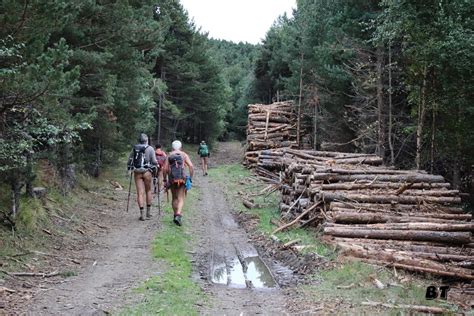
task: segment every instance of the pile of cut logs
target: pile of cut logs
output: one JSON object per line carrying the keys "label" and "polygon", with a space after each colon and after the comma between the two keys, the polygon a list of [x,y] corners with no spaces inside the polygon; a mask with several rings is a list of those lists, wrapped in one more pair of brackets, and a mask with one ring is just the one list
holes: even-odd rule
{"label": "pile of cut logs", "polygon": [[285,148],[260,152],[257,158],[257,172],[265,170],[269,179],[271,173],[275,174],[279,173],[282,197],[280,208],[284,220],[291,223],[298,221],[300,226],[315,223],[321,224],[325,241],[341,248],[344,254],[367,262],[415,271],[474,280],[474,248],[472,215],[464,212],[460,205],[461,201],[458,190],[450,190],[450,184],[441,176],[428,174],[422,171],[404,170],[397,170],[382,166],[382,159],[373,155],[310,151],[304,151]]}
{"label": "pile of cut logs", "polygon": [[248,166],[252,166],[256,164],[258,155],[261,150],[286,147],[296,147],[297,119],[292,102],[278,102],[269,105],[259,104],[252,104],[248,106],[247,146],[247,151],[245,157],[245,162]]}

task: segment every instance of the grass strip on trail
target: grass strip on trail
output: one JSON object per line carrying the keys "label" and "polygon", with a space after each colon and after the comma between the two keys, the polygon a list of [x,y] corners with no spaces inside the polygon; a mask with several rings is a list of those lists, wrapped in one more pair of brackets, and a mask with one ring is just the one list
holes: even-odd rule
{"label": "grass strip on trail", "polygon": [[195,187],[188,194],[184,209],[183,227],[177,227],[172,221],[172,210],[168,203],[163,210],[163,216],[160,220],[162,225],[155,238],[152,251],[154,258],[161,261],[165,266],[164,272],[152,277],[136,290],[139,293],[143,294],[144,298],[142,302],[135,306],[126,308],[119,314],[124,315],[198,315],[196,303],[204,300],[205,296],[197,284],[191,279],[192,267],[189,256],[187,252],[192,237],[186,232],[187,218],[192,218],[193,208],[192,206],[195,202],[199,193]]}

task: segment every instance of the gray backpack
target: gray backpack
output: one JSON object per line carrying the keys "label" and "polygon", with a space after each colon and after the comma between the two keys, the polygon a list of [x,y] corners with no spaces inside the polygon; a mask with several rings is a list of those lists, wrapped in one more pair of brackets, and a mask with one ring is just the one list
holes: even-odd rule
{"label": "gray backpack", "polygon": [[134,172],[140,173],[144,173],[149,170],[149,163],[146,158],[145,152],[148,147],[148,145],[142,144],[136,144],[138,145],[134,145],[133,152],[133,162]]}

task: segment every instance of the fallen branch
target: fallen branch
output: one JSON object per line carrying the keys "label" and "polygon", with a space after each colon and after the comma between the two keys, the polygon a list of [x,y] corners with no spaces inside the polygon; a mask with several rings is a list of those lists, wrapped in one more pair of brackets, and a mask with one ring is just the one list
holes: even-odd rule
{"label": "fallen branch", "polygon": [[245,199],[244,198],[242,202],[243,204],[246,208],[251,209],[256,208],[256,205],[253,203]]}
{"label": "fallen branch", "polygon": [[1,271],[10,276],[23,277],[40,277],[47,278],[56,276],[60,274],[58,271],[50,272],[52,273],[42,273],[24,272],[13,272]]}
{"label": "fallen branch", "polygon": [[50,233],[50,231],[46,229],[42,229],[43,232],[49,235],[53,235],[51,231]]}
{"label": "fallen branch", "polygon": [[302,240],[300,239],[294,239],[296,240],[292,240],[288,242],[283,245],[283,249],[284,247],[285,249],[294,245],[300,242]]}
{"label": "fallen branch", "polygon": [[397,304],[390,304],[378,302],[374,302],[368,301],[370,302],[362,302],[362,306],[363,305],[378,307],[382,307],[400,309],[408,309],[419,312],[434,313],[446,313],[449,311],[448,310],[444,308],[428,306],[420,305]]}
{"label": "fallen branch", "polygon": [[313,210],[323,202],[321,201],[312,206],[302,213],[299,216],[289,223],[282,226],[276,229],[271,233],[274,234],[290,227],[296,224],[302,218],[306,215],[311,211]]}
{"label": "fallen branch", "polygon": [[8,288],[4,287],[0,287],[0,293],[4,292],[11,293],[15,293],[18,291]]}

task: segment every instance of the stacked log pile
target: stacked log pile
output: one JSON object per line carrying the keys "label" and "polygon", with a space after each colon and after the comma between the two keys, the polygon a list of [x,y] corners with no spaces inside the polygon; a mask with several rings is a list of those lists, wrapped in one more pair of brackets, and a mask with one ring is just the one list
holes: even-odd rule
{"label": "stacked log pile", "polygon": [[247,151],[245,157],[245,163],[249,166],[254,166],[257,162],[257,158],[261,150],[286,147],[296,147],[297,131],[297,119],[292,102],[279,102],[268,105],[260,104],[252,104],[248,106],[247,146]]}
{"label": "stacked log pile", "polygon": [[283,168],[282,201],[280,207],[284,219],[291,221],[298,217],[302,224],[312,221],[322,225],[324,240],[340,247],[345,255],[367,262],[415,271],[474,280],[474,242],[472,236],[474,225],[471,221],[472,215],[464,212],[460,206],[461,201],[458,190],[451,190],[449,185],[442,176],[432,175],[420,171],[396,170],[381,166],[381,161],[377,156],[326,152],[295,151],[290,149],[285,151],[281,160],[268,161],[271,155],[267,154],[265,160],[259,161],[259,167]]}
{"label": "stacked log pile", "polygon": [[341,248],[345,255],[371,263],[444,276],[474,280],[474,249],[472,215],[464,212],[460,206],[461,201],[458,190],[452,190],[443,177],[420,171],[397,170],[382,166],[382,159],[374,155],[296,149],[296,117],[290,103],[278,103],[270,105],[249,105],[249,120],[247,132],[248,151],[245,158],[247,166],[253,167],[262,179],[279,184],[282,197],[280,209],[284,223],[274,233],[298,225],[302,227],[313,224],[320,224],[324,240]]}

